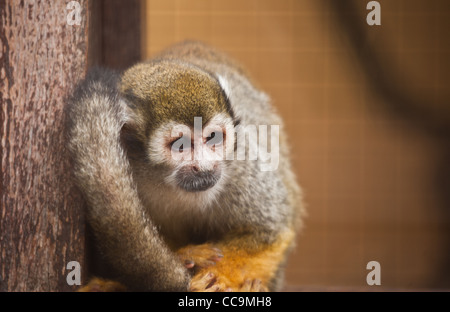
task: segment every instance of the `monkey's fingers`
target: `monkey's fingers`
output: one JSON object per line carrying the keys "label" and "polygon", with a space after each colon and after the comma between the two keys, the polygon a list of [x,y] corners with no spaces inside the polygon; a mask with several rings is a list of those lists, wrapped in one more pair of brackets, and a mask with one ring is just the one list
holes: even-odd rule
{"label": "monkey's fingers", "polygon": [[195,268],[196,270],[214,265],[223,258],[222,251],[214,247],[210,244],[203,244],[201,245],[189,245],[178,250],[177,253],[180,258],[183,262],[186,268],[191,269]]}
{"label": "monkey's fingers", "polygon": [[219,281],[219,280],[211,271],[205,274],[201,273],[193,277],[191,281],[190,287],[190,291],[195,292],[229,292],[233,290],[228,287],[223,283]]}
{"label": "monkey's fingers", "polygon": [[215,291],[215,287],[213,287],[216,280],[216,278],[214,274],[210,272],[206,272],[208,273],[200,275],[195,275],[192,279],[190,285],[190,291],[195,292],[211,291]]}
{"label": "monkey's fingers", "polygon": [[243,284],[241,288],[238,290],[241,292],[266,292],[268,291],[267,287],[262,284],[261,280],[257,279],[252,280],[248,279],[246,279]]}
{"label": "monkey's fingers", "polygon": [[94,278],[90,280],[88,284],[79,289],[78,292],[122,292],[126,291],[126,290],[125,286],[124,286],[118,282],[110,280],[107,280],[99,278]]}

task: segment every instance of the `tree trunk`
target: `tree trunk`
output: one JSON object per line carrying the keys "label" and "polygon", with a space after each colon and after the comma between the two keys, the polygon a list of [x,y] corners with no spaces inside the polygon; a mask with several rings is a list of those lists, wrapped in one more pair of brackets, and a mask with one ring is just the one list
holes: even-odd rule
{"label": "tree trunk", "polygon": [[66,16],[76,8],[66,9],[68,1],[43,0],[38,2],[28,1],[0,0],[0,93],[1,105],[0,128],[1,149],[0,212],[0,291],[39,291],[72,290],[77,287],[67,285],[66,276],[71,270],[65,269],[69,261],[79,261],[83,278],[84,266],[84,220],[82,210],[83,200],[72,182],[70,166],[64,145],[64,100],[79,79],[83,77],[87,68],[88,0],[73,1],[80,5],[80,25],[71,25]]}

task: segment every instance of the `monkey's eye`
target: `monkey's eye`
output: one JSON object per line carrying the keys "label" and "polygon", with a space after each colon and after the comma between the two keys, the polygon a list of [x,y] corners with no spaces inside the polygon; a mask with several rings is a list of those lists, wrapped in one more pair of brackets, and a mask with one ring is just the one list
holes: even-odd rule
{"label": "monkey's eye", "polygon": [[189,150],[191,147],[191,142],[190,138],[183,136],[177,139],[176,139],[170,143],[172,152],[177,152],[177,151],[181,153],[185,150]]}
{"label": "monkey's eye", "polygon": [[206,139],[206,144],[210,146],[217,145],[219,145],[223,143],[224,135],[224,133],[220,131],[213,131],[215,132],[211,132],[209,136]]}

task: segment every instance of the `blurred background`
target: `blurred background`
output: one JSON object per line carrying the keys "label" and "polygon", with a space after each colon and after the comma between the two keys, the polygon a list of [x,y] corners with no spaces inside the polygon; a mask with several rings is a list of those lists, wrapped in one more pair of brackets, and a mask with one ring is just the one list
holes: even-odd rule
{"label": "blurred background", "polygon": [[385,289],[442,289],[450,286],[450,38],[450,1],[381,0],[381,26],[369,26],[366,21],[368,0],[338,1],[324,0],[145,0],[143,5],[142,54],[147,59],[172,44],[187,39],[201,40],[220,48],[242,63],[270,96],[284,119],[293,151],[293,160],[298,179],[303,188],[309,216],[297,241],[297,248],[290,258],[286,276],[286,290],[314,289],[320,287],[370,290],[366,283],[367,263],[374,260],[381,264],[381,286]]}

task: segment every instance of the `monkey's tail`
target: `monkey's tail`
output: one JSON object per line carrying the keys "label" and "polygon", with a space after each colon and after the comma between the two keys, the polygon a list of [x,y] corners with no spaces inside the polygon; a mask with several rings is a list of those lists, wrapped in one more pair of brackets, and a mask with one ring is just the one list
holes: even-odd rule
{"label": "monkey's tail", "polygon": [[66,132],[67,136],[67,147],[71,155],[76,183],[86,199],[88,205],[87,218],[94,231],[102,252],[113,268],[122,278],[127,287],[143,290],[188,290],[189,276],[181,262],[176,258],[161,239],[156,228],[145,214],[134,183],[129,162],[120,141],[120,132],[127,118],[117,87],[120,77],[117,73],[101,69],[93,69],[76,88],[72,97],[68,100],[66,114],[68,120]]}

